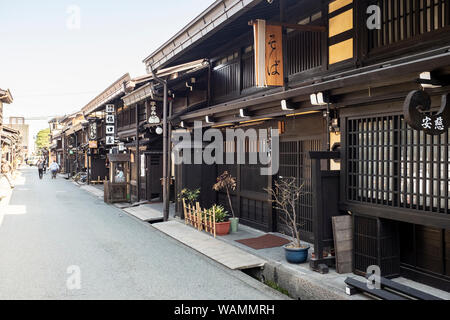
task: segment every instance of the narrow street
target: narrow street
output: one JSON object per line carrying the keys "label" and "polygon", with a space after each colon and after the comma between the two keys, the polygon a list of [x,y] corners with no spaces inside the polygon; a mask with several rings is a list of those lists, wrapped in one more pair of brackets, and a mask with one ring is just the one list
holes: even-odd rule
{"label": "narrow street", "polygon": [[[239,272],[230,271],[159,233],[150,226],[128,217],[120,210],[106,204],[62,178],[52,181],[48,173],[41,182],[35,169],[22,169],[8,206],[0,208],[0,299],[223,299],[276,299],[280,296],[255,280]],[[67,269],[72,266],[79,267],[81,278],[81,290],[68,290],[67,281],[71,276]]]}

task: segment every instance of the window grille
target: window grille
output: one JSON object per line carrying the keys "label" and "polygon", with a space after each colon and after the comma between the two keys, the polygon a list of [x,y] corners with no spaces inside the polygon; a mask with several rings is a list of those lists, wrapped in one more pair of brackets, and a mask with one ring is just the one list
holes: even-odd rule
{"label": "window grille", "polygon": [[449,214],[450,201],[449,194],[450,184],[449,175],[450,165],[449,161],[450,155],[449,149],[450,139],[449,131],[439,136],[426,135],[423,131],[414,130],[408,126],[402,115],[393,115],[380,117],[352,119],[347,119],[347,199],[352,201],[438,213]]}
{"label": "window grille", "polygon": [[378,5],[381,10],[381,21],[382,25],[380,30],[371,30],[369,34],[369,49],[379,48],[385,46],[443,28],[450,25],[450,0],[377,0],[368,2],[371,4]]}

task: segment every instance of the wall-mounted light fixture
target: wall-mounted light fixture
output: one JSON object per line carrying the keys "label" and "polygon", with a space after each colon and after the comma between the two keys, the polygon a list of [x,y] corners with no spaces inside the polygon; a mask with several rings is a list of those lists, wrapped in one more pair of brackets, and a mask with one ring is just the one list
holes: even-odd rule
{"label": "wall-mounted light fixture", "polygon": [[313,105],[317,105],[321,106],[326,105],[332,103],[331,98],[328,92],[318,92],[320,93],[315,93],[310,95],[311,104]]}
{"label": "wall-mounted light fixture", "polygon": [[252,113],[247,110],[248,109],[242,108],[239,111],[239,116],[242,118],[247,118],[252,116]]}
{"label": "wall-mounted light fixture", "polygon": [[207,124],[214,124],[216,122],[214,118],[211,116],[205,116],[205,120]]}
{"label": "wall-mounted light fixture", "polygon": [[185,123],[186,122],[182,121],[181,120],[180,125],[181,128],[185,128]]}
{"label": "wall-mounted light fixture", "polygon": [[156,134],[161,135],[163,134],[163,128],[159,126],[155,129]]}
{"label": "wall-mounted light fixture", "polygon": [[299,109],[299,106],[295,104],[290,101],[286,100],[282,100],[281,103],[281,107],[283,111],[293,111]]}
{"label": "wall-mounted light fixture", "polygon": [[435,72],[431,72],[427,71],[428,72],[422,72],[419,77],[420,78],[416,81],[422,86],[422,88],[426,89],[439,88],[443,86],[447,85],[450,83],[449,79],[442,79],[444,78],[438,76]]}

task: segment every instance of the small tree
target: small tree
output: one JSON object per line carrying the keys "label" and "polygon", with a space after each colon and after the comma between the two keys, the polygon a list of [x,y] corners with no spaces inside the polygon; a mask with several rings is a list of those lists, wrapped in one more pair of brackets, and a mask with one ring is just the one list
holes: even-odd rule
{"label": "small tree", "polygon": [[181,201],[184,199],[188,202],[188,204],[192,206],[193,208],[195,205],[195,203],[198,199],[200,195],[200,189],[191,190],[186,188],[182,190],[181,191],[178,195],[178,200]]}
{"label": "small tree", "polygon": [[218,191],[226,190],[227,196],[232,214],[235,219],[235,215],[231,199],[230,192],[235,190],[237,185],[236,180],[236,179],[229,174],[227,170],[224,173],[217,178],[217,183],[213,186],[213,190]]}
{"label": "small tree", "polygon": [[274,188],[264,189],[271,195],[274,208],[278,210],[281,215],[280,219],[285,223],[290,230],[294,240],[293,244],[294,248],[302,248],[301,244],[299,227],[301,227],[301,224],[297,223],[297,211],[296,206],[297,202],[304,193],[303,190],[303,185],[299,186],[298,187],[296,178],[282,178],[274,183]]}

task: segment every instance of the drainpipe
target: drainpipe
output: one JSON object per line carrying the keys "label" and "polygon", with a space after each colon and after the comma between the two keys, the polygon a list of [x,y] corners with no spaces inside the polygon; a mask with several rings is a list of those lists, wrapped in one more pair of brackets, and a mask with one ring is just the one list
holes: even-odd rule
{"label": "drainpipe", "polygon": [[[171,170],[172,166],[171,167],[172,146],[171,140],[172,134],[172,126],[170,122],[168,124],[168,138],[167,165],[168,179],[167,192],[167,196],[168,200],[166,204],[166,208],[167,212],[170,212],[170,196],[171,178],[172,178],[171,174]],[[172,97],[169,102],[169,118],[171,118],[173,113],[173,97]]]}
{"label": "drainpipe", "polygon": [[156,74],[151,66],[149,66],[150,71],[154,79],[163,86],[164,90],[163,105],[163,211],[164,221],[169,221],[169,210],[168,187],[168,171],[167,164],[168,154],[167,156],[168,148],[168,130],[167,120],[168,98],[168,87],[167,82],[157,77]]}

